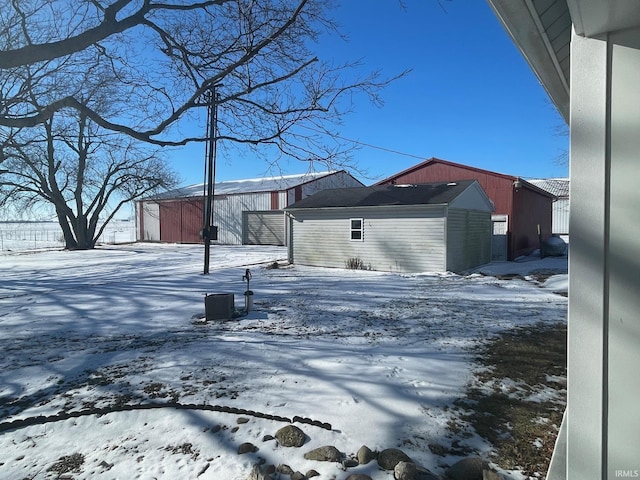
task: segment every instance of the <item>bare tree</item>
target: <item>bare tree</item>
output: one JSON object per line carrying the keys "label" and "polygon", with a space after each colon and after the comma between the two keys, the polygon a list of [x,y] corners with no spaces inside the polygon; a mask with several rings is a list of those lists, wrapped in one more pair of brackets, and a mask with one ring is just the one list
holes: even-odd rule
{"label": "bare tree", "polygon": [[89,249],[94,247],[105,227],[123,205],[149,193],[174,186],[176,182],[176,175],[168,169],[165,161],[157,155],[157,149],[119,134],[103,130],[81,112],[72,117],[66,117],[58,113],[53,115],[38,127],[15,130],[0,143],[0,160],[2,167],[0,178],[0,205],[8,201],[25,209],[44,204],[52,208],[62,229],[67,249]]}
{"label": "bare tree", "polygon": [[[377,91],[391,80],[380,79],[379,71],[360,77],[358,63],[334,65],[321,62],[311,51],[322,33],[338,31],[327,15],[331,8],[330,0],[0,0],[0,127],[27,128],[50,124],[57,113],[71,110],[105,130],[122,133],[134,139],[161,146],[173,146],[205,140],[206,135],[184,135],[179,122],[201,110],[203,95],[218,84],[219,138],[251,146],[268,146],[278,154],[303,160],[333,162],[341,152],[331,138],[331,131],[351,107],[353,94],[364,94],[367,101],[378,102]],[[110,96],[113,110],[106,115],[94,99]]]}

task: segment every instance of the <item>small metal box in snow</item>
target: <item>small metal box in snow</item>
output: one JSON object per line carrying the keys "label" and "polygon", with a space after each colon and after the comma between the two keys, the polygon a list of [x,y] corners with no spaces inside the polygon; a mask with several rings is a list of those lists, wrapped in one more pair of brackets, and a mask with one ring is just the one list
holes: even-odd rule
{"label": "small metal box in snow", "polygon": [[209,294],[205,296],[205,316],[207,321],[214,321],[227,320],[232,318],[234,310],[234,294],[226,294]]}

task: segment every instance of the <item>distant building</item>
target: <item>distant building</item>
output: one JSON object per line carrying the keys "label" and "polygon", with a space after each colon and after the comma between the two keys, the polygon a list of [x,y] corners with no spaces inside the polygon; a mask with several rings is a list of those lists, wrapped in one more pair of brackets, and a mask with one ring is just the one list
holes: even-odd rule
{"label": "distant building", "polygon": [[292,205],[286,209],[290,222],[289,260],[293,263],[315,266],[341,268],[357,267],[375,270],[404,272],[447,271],[460,272],[487,263],[491,260],[491,213],[493,205],[477,181],[435,183],[422,185],[388,185],[354,188],[324,190]]}
{"label": "distant building", "polygon": [[[286,241],[286,226],[283,208],[312,194],[328,188],[362,186],[362,183],[345,171],[341,170],[262,178],[227,181],[215,184],[214,192],[213,223],[218,228],[216,244],[251,244],[284,245]],[[177,189],[136,202],[136,229],[138,241],[177,243],[202,243],[201,233],[204,223],[204,186],[200,184]]]}
{"label": "distant building", "polygon": [[528,180],[528,182],[550,193],[556,197],[553,203],[552,210],[552,233],[561,236],[569,236],[569,220],[570,208],[569,189],[570,183],[569,178],[553,178],[551,179],[544,179]]}
{"label": "distant building", "polygon": [[529,254],[540,246],[540,238],[545,239],[552,234],[552,204],[555,197],[550,193],[528,182],[520,177],[502,174],[435,158],[432,158],[378,182],[377,185],[404,184],[416,184],[465,180],[477,180],[496,207],[492,217],[493,225],[492,256],[493,260],[512,260],[520,256]]}

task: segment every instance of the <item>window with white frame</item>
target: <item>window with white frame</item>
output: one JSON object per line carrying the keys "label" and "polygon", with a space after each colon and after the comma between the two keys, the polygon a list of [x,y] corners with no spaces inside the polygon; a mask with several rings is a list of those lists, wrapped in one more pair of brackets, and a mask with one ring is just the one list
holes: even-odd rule
{"label": "window with white frame", "polygon": [[364,238],[363,233],[363,229],[364,223],[362,218],[351,218],[350,221],[350,239],[353,241],[363,241]]}

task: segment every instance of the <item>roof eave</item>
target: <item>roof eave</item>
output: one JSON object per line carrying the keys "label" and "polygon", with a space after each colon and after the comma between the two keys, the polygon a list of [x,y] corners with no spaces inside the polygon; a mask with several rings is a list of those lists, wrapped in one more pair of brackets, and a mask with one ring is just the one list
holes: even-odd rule
{"label": "roof eave", "polygon": [[323,210],[367,209],[376,208],[407,208],[430,207],[445,207],[449,205],[449,203],[423,203],[421,204],[392,204],[370,205],[342,206],[306,207],[289,207],[282,209],[286,212],[318,211]]}
{"label": "roof eave", "polygon": [[569,116],[569,85],[559,65],[555,54],[549,44],[545,41],[546,35],[541,25],[540,20],[536,13],[529,7],[530,3],[528,0],[487,0],[509,35],[521,52],[563,118],[568,124]]}

